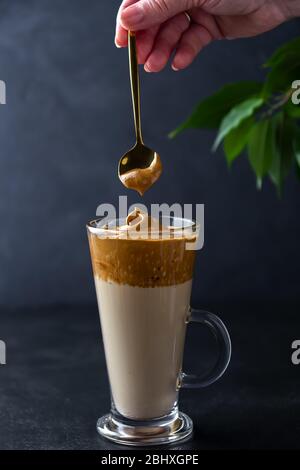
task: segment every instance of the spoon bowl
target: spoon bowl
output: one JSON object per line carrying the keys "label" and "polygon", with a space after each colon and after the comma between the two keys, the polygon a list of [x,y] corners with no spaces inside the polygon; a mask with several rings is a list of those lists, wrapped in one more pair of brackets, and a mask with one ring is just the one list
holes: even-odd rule
{"label": "spoon bowl", "polygon": [[142,196],[159,178],[162,172],[162,166],[160,157],[158,153],[150,149],[141,143],[137,142],[135,146],[126,153],[121,159],[119,163],[119,170],[118,168],[119,177],[122,182],[127,188],[135,190]]}
{"label": "spoon bowl", "polygon": [[136,143],[133,148],[128,151],[120,160],[118,170],[119,177],[121,181],[127,188],[137,190],[142,196],[158,179],[162,172],[162,166],[159,154],[145,146],[143,141],[141,129],[140,96],[140,85],[138,65],[135,33],[129,31],[128,36],[129,61],[130,67],[130,77],[136,136]]}

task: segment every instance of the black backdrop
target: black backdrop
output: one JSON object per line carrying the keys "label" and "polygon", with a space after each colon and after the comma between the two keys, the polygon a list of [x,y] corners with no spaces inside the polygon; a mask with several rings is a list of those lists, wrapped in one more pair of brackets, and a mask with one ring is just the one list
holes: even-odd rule
{"label": "black backdrop", "polygon": [[[94,216],[97,206],[103,202],[117,203],[119,194],[128,194],[130,203],[142,200],[133,193],[126,192],[117,179],[116,172],[118,159],[133,141],[133,129],[126,50],[116,50],[113,42],[115,17],[119,2],[91,0],[0,0],[0,78],[7,83],[7,106],[0,106],[0,221],[0,305],[26,305],[50,303],[85,303],[95,301],[84,223]],[[256,192],[254,178],[245,158],[236,163],[229,173],[222,153],[211,155],[210,150],[215,134],[203,131],[188,131],[173,141],[167,140],[167,134],[186,117],[197,101],[210,94],[226,83],[241,79],[261,79],[264,75],[259,67],[276,47],[299,33],[299,22],[295,21],[255,39],[215,43],[204,51],[193,66],[181,74],[167,70],[157,75],[143,73],[142,80],[144,133],[146,142],[160,152],[166,169],[161,180],[145,197],[146,203],[157,202],[206,203],[205,249],[199,254],[195,294],[201,299],[221,301],[239,299],[282,300],[299,298],[299,270],[298,266],[300,187],[293,175],[289,180],[283,199],[279,201],[273,188],[268,182],[261,192]]]}
{"label": "black backdrop", "polygon": [[[7,83],[7,105],[0,107],[0,337],[7,345],[7,364],[0,367],[0,449],[113,449],[117,447],[100,439],[95,430],[96,419],[109,410],[109,394],[103,351],[99,349],[99,325],[85,229],[86,220],[94,217],[97,205],[104,202],[117,203],[119,195],[128,194],[130,204],[142,199],[125,191],[116,177],[118,159],[134,140],[126,51],[117,50],[113,44],[115,16],[119,2],[108,0],[0,0],[0,79]],[[206,390],[180,393],[180,407],[194,419],[195,438],[180,449],[235,448],[299,448],[299,369],[291,363],[291,342],[299,337],[299,220],[300,184],[290,176],[283,198],[279,201],[272,186],[267,182],[260,193],[256,191],[254,178],[245,159],[240,159],[229,173],[222,154],[211,155],[210,150],[214,136],[212,132],[190,131],[170,142],[166,136],[190,111],[197,101],[229,82],[241,79],[263,79],[260,66],[278,45],[299,34],[299,20],[254,39],[215,43],[204,51],[193,66],[181,74],[168,70],[158,75],[142,75],[145,141],[160,152],[166,169],[162,179],[145,197],[145,203],[205,203],[205,248],[199,255],[193,302],[219,312],[231,331],[233,354],[229,369],[220,382]],[[186,361],[195,371],[205,368],[215,352],[204,331],[196,329],[189,333]]]}

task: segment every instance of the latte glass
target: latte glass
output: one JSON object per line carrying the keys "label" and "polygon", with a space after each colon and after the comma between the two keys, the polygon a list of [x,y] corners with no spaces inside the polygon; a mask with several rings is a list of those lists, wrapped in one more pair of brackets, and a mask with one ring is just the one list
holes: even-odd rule
{"label": "latte glass", "polygon": [[[158,232],[144,235],[140,232],[133,237],[125,233],[120,236],[115,228],[125,224],[125,220],[93,220],[87,226],[104,346],[112,400],[110,413],[100,418],[97,424],[97,430],[103,437],[122,444],[140,446],[174,443],[189,438],[193,430],[192,420],[178,409],[178,396],[182,388],[203,388],[217,381],[224,373],[229,363],[231,354],[231,342],[226,328],[220,318],[213,314],[202,310],[195,310],[190,307],[192,277],[199,226],[191,220],[163,216],[162,224],[170,229],[169,237]],[[194,323],[208,327],[215,338],[218,346],[216,363],[212,370],[203,377],[196,374],[189,374],[182,371],[182,366],[186,327]]]}

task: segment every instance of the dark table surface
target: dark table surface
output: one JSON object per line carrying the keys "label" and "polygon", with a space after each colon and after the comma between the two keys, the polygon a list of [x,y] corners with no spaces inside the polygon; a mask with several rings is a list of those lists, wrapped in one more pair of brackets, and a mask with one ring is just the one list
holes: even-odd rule
{"label": "dark table surface", "polygon": [[[69,307],[61,306],[18,310],[1,309],[1,329],[0,338],[7,344],[7,364],[0,367],[0,449],[124,449],[98,437],[95,426],[97,418],[108,411],[110,406],[108,385],[96,306]],[[220,449],[243,448],[251,449],[270,448],[299,448],[300,418],[300,368],[291,364],[291,342],[300,337],[299,304],[283,305],[241,303],[233,305],[207,305],[214,311],[221,311],[232,337],[233,349],[232,361],[227,373],[219,382],[204,390],[180,392],[180,408],[192,417],[195,427],[194,438],[174,449]],[[189,332],[186,353],[186,367],[202,370],[213,361],[214,345],[208,334],[200,327],[195,327]]]}

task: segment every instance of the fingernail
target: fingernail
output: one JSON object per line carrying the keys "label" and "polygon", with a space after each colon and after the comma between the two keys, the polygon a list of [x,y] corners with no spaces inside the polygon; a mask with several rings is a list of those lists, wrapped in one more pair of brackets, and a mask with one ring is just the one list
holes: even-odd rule
{"label": "fingernail", "polygon": [[151,73],[151,71],[147,64],[144,65],[144,70],[149,73]]}
{"label": "fingernail", "polygon": [[180,70],[181,69],[176,68],[173,64],[172,67],[173,71],[177,71],[176,72]]}
{"label": "fingernail", "polygon": [[115,39],[115,45],[117,48],[121,48],[121,47],[117,42]]}
{"label": "fingernail", "polygon": [[125,9],[122,13],[121,18],[121,22],[123,22],[130,27],[135,26],[143,20],[144,16],[144,14],[142,8],[141,9],[139,5],[134,5]]}

